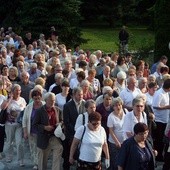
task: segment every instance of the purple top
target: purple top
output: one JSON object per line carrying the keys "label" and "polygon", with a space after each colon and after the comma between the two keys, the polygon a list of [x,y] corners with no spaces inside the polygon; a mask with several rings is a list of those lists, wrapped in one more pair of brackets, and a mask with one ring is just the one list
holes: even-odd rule
{"label": "purple top", "polygon": [[30,133],[34,134],[38,134],[37,133],[36,129],[32,127],[33,119],[34,121],[36,110],[38,110],[33,108],[32,110],[31,117],[31,129]]}

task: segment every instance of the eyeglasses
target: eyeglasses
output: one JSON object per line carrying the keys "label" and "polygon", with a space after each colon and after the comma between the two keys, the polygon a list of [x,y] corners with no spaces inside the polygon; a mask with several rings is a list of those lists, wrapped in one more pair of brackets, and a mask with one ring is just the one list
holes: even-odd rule
{"label": "eyeglasses", "polygon": [[100,123],[98,122],[89,122],[94,126],[100,125]]}

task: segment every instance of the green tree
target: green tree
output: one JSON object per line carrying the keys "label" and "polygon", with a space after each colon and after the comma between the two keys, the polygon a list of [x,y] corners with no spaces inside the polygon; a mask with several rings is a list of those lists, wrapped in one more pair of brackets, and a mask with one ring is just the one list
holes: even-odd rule
{"label": "green tree", "polygon": [[20,5],[20,0],[10,1],[12,0],[1,0],[0,11],[0,25],[6,28],[10,26],[13,26],[11,27],[16,28],[18,25],[18,19],[16,13],[16,11]]}
{"label": "green tree", "polygon": [[155,61],[158,61],[159,59],[162,55],[166,55],[168,57],[170,56],[169,54],[170,52],[168,46],[168,45],[170,41],[170,1],[168,0],[157,0],[155,6]]}
{"label": "green tree", "polygon": [[84,40],[82,39],[81,38],[81,31],[79,27],[79,25],[81,18],[79,11],[79,7],[81,3],[79,0],[64,0],[66,1],[58,0],[23,0],[25,1],[21,1],[21,7],[18,11],[18,16],[20,16],[19,20],[22,31],[24,33],[28,31],[32,32],[33,35],[37,37],[39,33],[43,33],[48,36],[50,29],[51,26],[55,26],[56,29],[59,34],[59,38],[60,42],[64,43],[68,46],[74,45],[76,43],[80,43]]}

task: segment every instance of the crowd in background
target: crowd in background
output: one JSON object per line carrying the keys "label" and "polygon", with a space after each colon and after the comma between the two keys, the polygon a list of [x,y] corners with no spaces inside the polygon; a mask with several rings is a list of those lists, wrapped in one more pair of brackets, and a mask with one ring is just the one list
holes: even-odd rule
{"label": "crowd in background", "polygon": [[[8,115],[5,123],[0,123],[0,158],[3,158],[4,139],[6,138],[6,144],[5,158],[7,162],[11,162],[13,158],[13,146],[16,145],[19,166],[24,166],[24,154],[22,141],[28,139],[30,148],[31,157],[33,164],[33,169],[46,170],[49,156],[51,151],[53,151],[53,157],[52,170],[60,170],[62,165],[64,170],[68,170],[75,160],[74,156],[77,146],[81,143],[79,160],[78,161],[78,169],[93,169],[101,170],[101,160],[105,160],[106,168],[112,170],[130,169],[151,170],[155,168],[155,156],[157,161],[164,162],[163,170],[170,170],[170,165],[168,161],[170,158],[169,146],[170,136],[170,118],[169,114],[170,106],[169,96],[170,88],[170,79],[169,68],[167,65],[168,58],[164,55],[160,56],[160,60],[151,66],[143,60],[139,60],[133,63],[134,59],[131,53],[127,53],[123,55],[115,52],[110,55],[105,54],[100,50],[93,51],[81,49],[80,45],[76,44],[73,49],[67,47],[58,41],[58,35],[55,27],[51,27],[49,38],[40,32],[38,40],[32,38],[31,32],[28,32],[23,38],[15,33],[11,26],[7,30],[0,28],[0,100],[1,110],[6,110]],[[56,136],[54,132],[57,127],[61,127],[62,131]],[[168,141],[165,145],[163,141],[166,135]],[[63,157],[63,164],[61,165],[61,160]],[[126,156],[128,152],[131,157]],[[135,161],[130,159],[135,158]]]}

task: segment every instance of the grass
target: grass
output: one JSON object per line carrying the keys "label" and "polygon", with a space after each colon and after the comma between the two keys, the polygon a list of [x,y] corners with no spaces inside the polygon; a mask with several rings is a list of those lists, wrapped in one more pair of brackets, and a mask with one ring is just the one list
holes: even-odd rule
{"label": "grass", "polygon": [[[85,44],[83,44],[82,43],[81,48],[85,50],[90,49],[88,50],[94,51],[99,49],[106,53],[108,53],[118,51],[118,45],[119,41],[118,38],[118,34],[120,30],[119,28],[114,29],[112,28],[108,28],[107,26],[104,28],[96,28],[98,27],[92,28],[83,28],[82,31],[82,38],[84,38],[88,40],[89,41]],[[142,49],[143,48],[147,48],[149,45],[151,49],[154,45],[154,33],[150,31],[143,27],[135,28],[132,27],[127,29],[130,35],[129,42],[129,50],[132,51],[137,51]]]}

